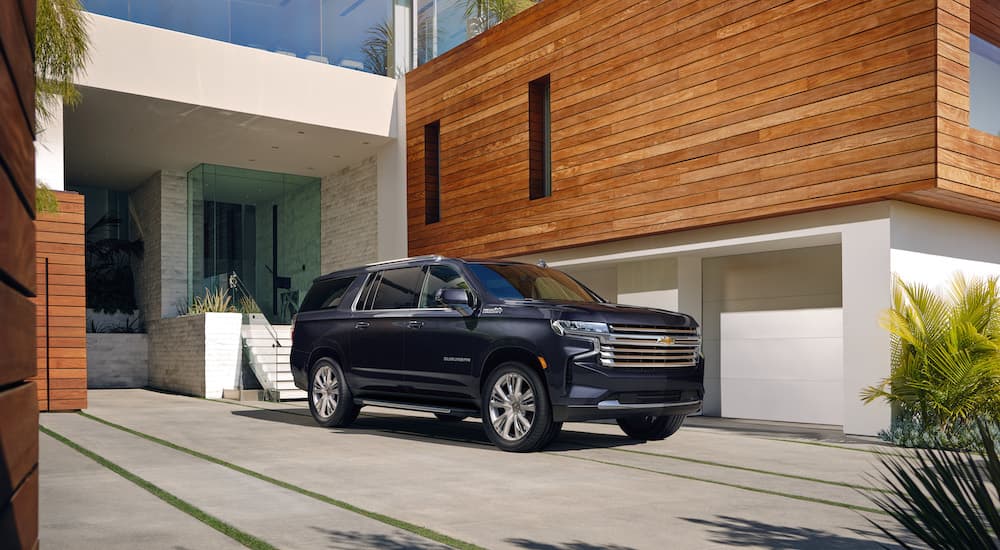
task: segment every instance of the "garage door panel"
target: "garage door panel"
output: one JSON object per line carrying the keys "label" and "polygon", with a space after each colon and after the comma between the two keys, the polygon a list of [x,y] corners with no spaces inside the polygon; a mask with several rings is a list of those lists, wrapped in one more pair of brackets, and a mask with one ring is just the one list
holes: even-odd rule
{"label": "garage door panel", "polygon": [[843,409],[842,382],[802,381],[751,379],[723,379],[722,384],[722,415],[726,417],[838,425],[842,425]]}
{"label": "garage door panel", "polygon": [[805,310],[722,313],[720,317],[720,387],[723,416],[783,421],[841,424],[843,404],[843,341],[842,334],[843,316],[841,308],[819,308]]}

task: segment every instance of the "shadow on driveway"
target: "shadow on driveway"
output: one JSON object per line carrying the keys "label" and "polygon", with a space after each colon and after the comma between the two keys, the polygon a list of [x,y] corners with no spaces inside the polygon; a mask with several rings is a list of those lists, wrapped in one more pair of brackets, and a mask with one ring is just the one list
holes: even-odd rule
{"label": "shadow on driveway", "polygon": [[636,550],[636,548],[617,545],[602,544],[598,545],[577,541],[556,544],[544,543],[527,539],[511,538],[504,541],[514,545],[529,550]]}
{"label": "shadow on driveway", "polygon": [[[379,435],[446,445],[472,445],[494,447],[484,433],[481,422],[443,422],[434,418],[363,413],[349,428],[330,428],[331,433],[359,433]],[[559,437],[548,449],[561,451],[628,446],[640,444],[636,440],[620,435],[564,430]],[[299,409],[278,409],[272,410],[254,409],[231,411],[235,416],[302,426],[324,429],[316,424],[307,410]]]}
{"label": "shadow on driveway", "polygon": [[774,525],[752,520],[730,516],[715,516],[716,520],[696,518],[680,518],[687,521],[707,528],[711,542],[730,546],[781,549],[845,549],[868,548],[898,548],[896,544],[891,544],[881,532],[852,530],[858,537],[840,535],[812,528]]}
{"label": "shadow on driveway", "polygon": [[341,531],[313,526],[312,529],[327,536],[329,544],[327,548],[339,550],[352,550],[360,548],[377,548],[381,550],[448,550],[450,547],[420,538],[412,534],[404,533],[393,535],[365,533],[354,531]]}

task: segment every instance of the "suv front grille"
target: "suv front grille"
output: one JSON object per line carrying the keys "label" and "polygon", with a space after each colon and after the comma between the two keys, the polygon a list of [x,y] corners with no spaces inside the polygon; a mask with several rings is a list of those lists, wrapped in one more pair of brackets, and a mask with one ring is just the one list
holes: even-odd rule
{"label": "suv front grille", "polygon": [[631,368],[687,367],[696,366],[701,339],[696,329],[676,328],[613,324],[609,326],[610,334],[602,340],[600,348],[601,364],[606,367]]}

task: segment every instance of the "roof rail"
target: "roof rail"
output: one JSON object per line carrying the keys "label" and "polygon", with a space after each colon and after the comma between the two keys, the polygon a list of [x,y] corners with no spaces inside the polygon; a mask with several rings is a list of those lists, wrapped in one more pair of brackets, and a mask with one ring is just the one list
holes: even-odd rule
{"label": "roof rail", "polygon": [[425,255],[421,256],[403,258],[383,261],[366,264],[366,267],[373,267],[396,263],[402,263],[411,261],[428,260],[438,261],[444,258],[440,255]]}

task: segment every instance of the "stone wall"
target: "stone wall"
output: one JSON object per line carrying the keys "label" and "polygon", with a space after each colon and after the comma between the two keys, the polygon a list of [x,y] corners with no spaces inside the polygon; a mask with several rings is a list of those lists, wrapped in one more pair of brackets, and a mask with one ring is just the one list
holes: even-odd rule
{"label": "stone wall", "polygon": [[323,179],[322,183],[321,240],[321,264],[323,273],[376,261],[378,252],[378,187],[376,158],[372,157]]}
{"label": "stone wall", "polygon": [[223,389],[234,389],[237,385],[241,362],[241,337],[242,315],[237,313],[207,313],[160,320],[149,324],[149,383],[151,387],[194,396],[210,398],[221,398]]}
{"label": "stone wall", "polygon": [[116,388],[142,388],[149,384],[149,338],[147,334],[92,333],[87,335],[87,352],[88,358],[87,387],[93,389]]}
{"label": "stone wall", "polygon": [[149,334],[149,386],[189,395],[202,396],[205,391],[204,360],[205,352],[205,315],[196,315],[159,320],[148,324]]}
{"label": "stone wall", "polygon": [[185,175],[165,172],[158,172],[130,194],[130,205],[134,233],[145,242],[143,258],[136,262],[137,288],[139,306],[147,323],[161,318],[177,316],[177,305],[188,300],[187,277],[187,180]]}

